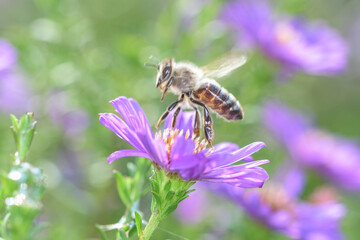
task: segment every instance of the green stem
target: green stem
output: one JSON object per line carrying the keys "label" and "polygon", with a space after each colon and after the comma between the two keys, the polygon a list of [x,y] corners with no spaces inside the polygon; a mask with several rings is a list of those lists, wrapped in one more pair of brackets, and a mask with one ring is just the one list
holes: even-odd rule
{"label": "green stem", "polygon": [[149,240],[154,231],[157,227],[162,219],[162,217],[159,213],[158,210],[155,210],[152,214],[147,225],[146,226],[144,230],[143,235],[140,239],[141,240]]}

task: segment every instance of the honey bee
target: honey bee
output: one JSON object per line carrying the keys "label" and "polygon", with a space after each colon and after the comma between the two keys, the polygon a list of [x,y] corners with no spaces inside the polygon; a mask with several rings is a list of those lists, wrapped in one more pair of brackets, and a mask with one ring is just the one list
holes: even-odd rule
{"label": "honey bee", "polygon": [[[209,108],[223,118],[230,121],[243,119],[243,110],[238,100],[217,82],[214,80],[225,76],[237,68],[245,64],[247,58],[243,55],[236,53],[230,53],[208,65],[201,67],[189,62],[177,62],[172,58],[167,58],[156,64],[152,64],[146,63],[145,66],[157,67],[156,88],[161,88],[162,94],[161,100],[162,102],[168,90],[179,96],[179,99],[171,104],[159,119],[156,126],[157,128],[167,117],[171,111],[175,110],[172,121],[172,127],[175,127],[177,116],[182,108],[191,108],[195,110],[194,133],[196,137],[200,137],[200,116],[198,108],[202,108],[204,113],[203,119],[204,131],[204,136],[211,147],[214,136],[212,126],[213,122],[208,108]],[[155,58],[151,57],[152,60],[159,62]]]}

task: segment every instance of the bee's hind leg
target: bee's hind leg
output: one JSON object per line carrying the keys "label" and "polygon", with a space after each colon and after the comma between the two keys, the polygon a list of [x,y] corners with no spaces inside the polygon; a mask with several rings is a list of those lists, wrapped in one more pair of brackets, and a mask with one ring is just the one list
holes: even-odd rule
{"label": "bee's hind leg", "polygon": [[[158,128],[161,123],[166,119],[169,114],[177,105],[183,101],[184,97],[184,95],[182,95],[179,100],[176,101],[171,104],[167,109],[161,116],[158,121],[156,125],[156,128]],[[175,114],[177,115],[179,113]],[[174,114],[175,118],[176,118],[176,117]],[[178,111],[177,109],[176,111]]]}
{"label": "bee's hind leg", "polygon": [[190,97],[190,101],[196,105],[203,107],[204,111],[204,134],[207,141],[212,148],[213,133],[212,124],[212,119],[209,111],[206,106],[202,103],[198,101],[191,98]]}

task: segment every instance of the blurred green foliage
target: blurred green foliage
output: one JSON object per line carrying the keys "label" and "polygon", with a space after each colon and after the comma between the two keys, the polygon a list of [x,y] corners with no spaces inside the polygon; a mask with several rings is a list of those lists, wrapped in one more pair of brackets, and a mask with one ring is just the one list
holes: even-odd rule
{"label": "blurred green foliage", "polygon": [[[113,151],[129,146],[97,122],[97,113],[114,111],[108,101],[122,95],[135,98],[143,108],[150,122],[154,124],[162,112],[176,97],[168,93],[163,103],[159,102],[161,95],[155,87],[155,71],[142,66],[151,55],[161,58],[172,56],[177,60],[188,60],[200,65],[206,64],[230,50],[235,45],[231,35],[216,19],[224,1],[188,0],[167,1],[83,0],[1,0],[0,5],[0,37],[8,39],[18,50],[20,72],[25,75],[32,94],[30,111],[35,112],[39,123],[35,142],[29,157],[35,165],[45,170],[48,186],[43,199],[44,205],[38,221],[50,223],[48,227],[39,234],[37,239],[100,239],[100,235],[94,224],[111,224],[117,222],[128,206],[120,201],[115,185],[121,175],[113,176],[112,170],[116,169],[124,175],[129,175],[126,166],[132,158],[119,160],[110,165],[106,164],[106,157]],[[351,54],[349,68],[346,74],[333,78],[298,75],[291,81],[285,84],[277,84],[274,79],[277,66],[258,52],[250,53],[249,62],[220,83],[242,102],[246,116],[244,121],[231,123],[215,118],[215,142],[230,141],[242,145],[259,140],[267,143],[267,148],[254,156],[258,159],[266,158],[272,161],[265,168],[271,173],[287,156],[283,149],[266,132],[260,124],[259,110],[262,102],[270,98],[277,98],[291,106],[314,114],[321,127],[350,138],[359,139],[360,125],[359,97],[360,83],[358,79],[360,74],[353,66],[359,66],[359,58]],[[338,0],[322,1],[279,0],[274,3],[280,11],[308,16],[313,19],[322,18],[338,29],[347,40],[351,48],[358,47],[357,35],[353,33],[360,4],[355,0],[342,1]],[[209,219],[196,226],[180,225],[175,216],[170,216],[168,220],[160,225],[160,230],[155,232],[154,239],[207,239],[218,227]],[[223,239],[286,239],[281,235],[273,233],[243,216],[240,210],[232,211],[230,228]],[[341,192],[340,198],[350,210],[342,225],[348,239],[360,239],[358,228],[360,213],[358,206],[359,195]],[[8,129],[10,122],[7,113],[0,115],[0,169],[10,169],[9,153],[14,152],[14,144],[9,140],[11,133]],[[67,134],[66,126],[55,121],[81,108],[87,112],[89,121],[85,130]],[[151,199],[146,195],[139,207],[144,213],[144,219],[148,219]],[[326,182],[313,173],[308,181],[308,189]],[[60,92],[66,99],[66,104],[56,98],[50,102],[50,98]],[[51,115],[52,110],[59,112],[54,119]],[[108,239],[115,239],[115,234]]]}
{"label": "blurred green foliage", "polygon": [[33,113],[27,113],[19,119],[11,115],[12,124],[11,128],[13,132],[16,144],[16,151],[13,156],[12,163],[12,167],[9,172],[1,171],[0,180],[0,214],[1,218],[0,223],[1,228],[0,233],[0,237],[4,239],[21,240],[33,239],[36,233],[41,229],[41,225],[35,226],[34,220],[41,210],[42,204],[40,201],[43,195],[45,188],[44,173],[38,168],[33,166],[29,163],[24,161],[29,150],[34,133],[36,123],[33,119]]}

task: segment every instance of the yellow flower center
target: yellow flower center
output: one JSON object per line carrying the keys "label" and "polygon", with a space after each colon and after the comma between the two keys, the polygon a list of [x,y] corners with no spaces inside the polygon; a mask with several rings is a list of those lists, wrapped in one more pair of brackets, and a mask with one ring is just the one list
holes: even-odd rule
{"label": "yellow flower center", "polygon": [[299,38],[299,35],[289,24],[285,23],[278,23],[275,27],[275,37],[278,42],[283,45],[287,45],[288,44]]}
{"label": "yellow flower center", "polygon": [[[189,138],[191,134],[189,130],[185,131],[185,135],[183,130],[166,128],[162,131],[160,131],[156,132],[155,136],[156,138],[161,140],[165,143],[167,154],[169,161],[171,161],[171,157],[170,159],[171,153],[171,149],[177,136],[182,137],[182,135],[185,139],[185,140],[189,139]],[[207,145],[207,141],[203,140],[201,142],[200,137],[195,138],[195,134],[192,134],[191,140],[195,142],[195,147],[193,151],[193,155],[205,149]]]}
{"label": "yellow flower center", "polygon": [[259,193],[261,201],[265,204],[269,205],[272,210],[274,211],[278,211],[282,210],[288,212],[291,217],[291,220],[294,221],[296,220],[296,203],[286,192],[284,188],[277,184],[272,183],[270,184],[266,184],[263,188],[257,189],[252,189],[245,192],[245,196],[252,191],[256,191]]}

